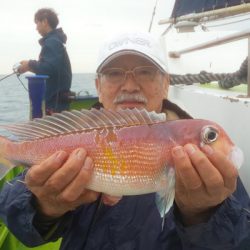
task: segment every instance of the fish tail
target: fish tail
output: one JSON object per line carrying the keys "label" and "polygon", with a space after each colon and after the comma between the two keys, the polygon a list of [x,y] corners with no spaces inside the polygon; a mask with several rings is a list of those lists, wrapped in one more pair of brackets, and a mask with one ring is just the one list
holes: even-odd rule
{"label": "fish tail", "polygon": [[11,143],[11,141],[1,136],[0,137],[0,180],[3,179],[6,174],[15,166],[10,160],[6,159],[5,154],[6,156],[6,146]]}
{"label": "fish tail", "polygon": [[175,173],[174,168],[170,167],[166,167],[166,169],[162,180],[165,184],[164,185],[164,189],[156,193],[156,204],[159,212],[162,218],[162,230],[164,226],[165,216],[170,209],[172,207],[175,195]]}

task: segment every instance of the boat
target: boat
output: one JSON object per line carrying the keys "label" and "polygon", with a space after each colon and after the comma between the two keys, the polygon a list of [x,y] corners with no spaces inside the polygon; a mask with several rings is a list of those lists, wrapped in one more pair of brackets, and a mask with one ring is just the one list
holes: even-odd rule
{"label": "boat", "polygon": [[[244,26],[249,26],[250,14],[250,1],[235,0],[231,1],[217,0],[218,1],[198,0],[176,0],[170,17],[159,21],[159,25],[166,25],[165,31],[162,35],[163,40],[166,45],[166,51],[169,63],[169,67],[171,83],[169,94],[170,99],[178,104],[195,118],[202,118],[212,120],[222,125],[231,137],[234,142],[241,148],[244,154],[244,163],[239,172],[241,178],[249,194],[250,192],[250,171],[248,170],[250,159],[250,149],[249,145],[250,133],[249,125],[250,121],[250,68],[248,67],[250,58],[250,29]],[[234,61],[233,67],[229,65],[230,61]],[[237,51],[233,48],[240,48]],[[224,54],[224,58],[220,57]],[[195,63],[189,63],[195,61]]]}
{"label": "boat", "polygon": [[[249,127],[250,121],[250,84],[246,85],[246,79],[238,77],[232,86],[227,89],[222,89],[218,86],[218,82],[229,76],[234,77],[239,70],[231,73],[228,67],[224,67],[221,72],[209,72],[210,69],[216,67],[211,67],[211,58],[204,57],[204,50],[211,50],[211,46],[216,52],[213,54],[220,54],[222,47],[214,48],[224,43],[234,42],[238,39],[245,39],[250,36],[250,30],[247,29],[224,35],[212,32],[205,32],[207,29],[205,23],[218,22],[223,22],[231,18],[238,20],[244,19],[243,14],[247,15],[250,10],[250,1],[234,0],[229,1],[221,0],[214,1],[202,0],[176,0],[171,17],[160,21],[159,25],[168,25],[162,35],[163,40],[166,45],[166,52],[169,60],[169,64],[171,84],[168,98],[177,103],[195,118],[202,118],[215,121],[222,125],[237,145],[243,150],[245,157],[245,162],[240,171],[240,176],[248,192],[250,193],[250,172],[247,168],[247,163],[250,162],[250,147],[248,147],[248,138],[250,138],[250,131]],[[5,225],[0,223],[0,250],[26,250],[31,249],[21,244],[8,230]],[[85,95],[73,95],[70,97],[71,101],[70,108],[75,109],[88,108],[97,101],[97,96]],[[173,36],[173,30],[177,30],[185,33],[180,33],[179,38],[188,37],[190,46],[185,45],[177,47],[171,47],[171,38],[174,42],[172,44],[178,44],[175,39],[178,35]],[[34,250],[54,250],[59,249],[60,240],[55,243],[50,243],[43,246],[32,248]],[[195,47],[193,41],[197,39],[195,32],[191,33],[186,33],[200,28],[203,32],[201,37],[199,33],[199,40],[203,37],[203,43],[196,42]],[[15,176],[21,169],[16,169],[7,175],[4,180],[0,182],[0,187],[7,181]],[[239,68],[243,60],[245,62],[247,55],[243,53],[242,57],[238,60]],[[194,65],[190,65],[190,57],[185,56],[190,53],[192,61],[194,59],[198,62]],[[32,117],[32,103],[31,105],[31,119]],[[231,50],[227,47],[222,50]],[[241,80],[245,84],[239,84]],[[221,60],[218,57],[214,60]],[[250,76],[248,80],[250,83]]]}

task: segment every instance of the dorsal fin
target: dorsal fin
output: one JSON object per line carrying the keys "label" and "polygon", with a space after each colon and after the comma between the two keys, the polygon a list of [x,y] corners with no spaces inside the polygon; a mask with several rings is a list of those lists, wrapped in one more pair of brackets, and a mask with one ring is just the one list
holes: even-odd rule
{"label": "dorsal fin", "polygon": [[11,132],[14,135],[18,137],[18,141],[29,141],[55,136],[71,133],[75,133],[79,132],[88,131],[94,129],[98,129],[114,127],[118,128],[121,127],[126,127],[142,125],[148,125],[156,123],[165,121],[166,117],[164,113],[148,112],[144,109],[143,110],[133,109],[128,109],[116,111],[112,111],[101,108],[100,110],[95,109],[87,110],[75,111],[77,110],[69,111],[64,111],[61,113],[56,113],[51,116],[46,116],[43,118],[38,118],[28,122],[20,124],[17,124],[0,126]]}

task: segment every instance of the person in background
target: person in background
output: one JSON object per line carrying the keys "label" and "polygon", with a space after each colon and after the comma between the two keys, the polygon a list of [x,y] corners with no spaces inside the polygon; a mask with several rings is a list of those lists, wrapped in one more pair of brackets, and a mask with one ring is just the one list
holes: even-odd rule
{"label": "person in background", "polygon": [[[238,172],[233,163],[221,152],[213,150],[210,146],[206,146],[201,149],[192,144],[173,147],[172,154],[176,172],[175,201],[165,218],[164,226],[162,229],[162,220],[155,203],[155,194],[148,194],[135,196],[113,197],[86,189],[86,185],[91,179],[94,166],[93,161],[84,148],[75,149],[71,154],[62,151],[58,151],[40,164],[32,166],[28,171],[12,180],[10,185],[6,184],[0,194],[0,216],[14,235],[27,246],[35,246],[56,240],[62,237],[61,250],[108,250],[112,249],[123,250],[218,250],[241,249],[242,244],[250,237],[250,216],[249,211],[250,199],[239,177]],[[166,59],[161,43],[150,34],[138,32],[120,35],[108,41],[101,47],[97,73],[96,86],[99,97],[99,102],[93,106],[114,110],[129,108],[144,108],[150,111],[165,112],[168,120],[183,119],[191,119],[190,115],[168,100],[169,78]]]}
{"label": "person in background", "polygon": [[48,75],[49,77],[47,80],[45,97],[46,109],[46,114],[50,114],[56,112],[69,109],[69,102],[67,98],[70,93],[70,90],[72,78],[71,63],[67,52],[65,46],[67,39],[66,35],[61,28],[57,28],[59,22],[57,14],[55,13],[53,9],[45,8],[41,8],[35,14],[34,19],[37,30],[42,37],[39,41],[42,48],[39,56],[39,60],[24,60],[20,62],[20,66],[18,69],[19,73],[23,73],[30,71],[39,75]]}

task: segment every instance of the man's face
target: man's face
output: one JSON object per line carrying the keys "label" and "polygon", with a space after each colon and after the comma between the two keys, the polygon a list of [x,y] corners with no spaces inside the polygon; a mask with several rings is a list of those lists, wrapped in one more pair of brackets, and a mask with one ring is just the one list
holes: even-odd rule
{"label": "man's face", "polygon": [[41,21],[36,21],[35,24],[36,24],[36,28],[39,34],[43,37],[49,32],[50,26],[49,27],[47,19],[45,19]]}
{"label": "man's face", "polygon": [[[142,57],[135,55],[124,55],[113,60],[102,68],[101,73],[104,73],[96,79],[96,86],[100,101],[106,109],[117,110],[127,108],[137,108],[141,109],[144,108],[151,111],[161,112],[163,99],[167,97],[169,82],[168,76],[160,72],[154,64]],[[120,70],[128,71],[133,70],[136,68],[137,82],[132,72],[126,73],[126,78],[122,81],[112,81],[118,77],[119,80]],[[154,73],[154,77],[142,82],[140,79],[146,79],[148,74],[152,72]],[[107,72],[111,72],[113,74],[105,74]],[[146,66],[145,68],[141,68],[142,66]],[[117,71],[112,69],[118,69]]]}

